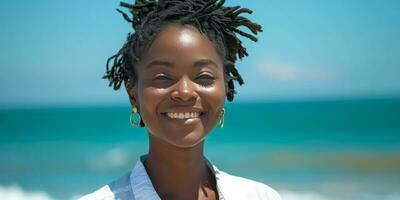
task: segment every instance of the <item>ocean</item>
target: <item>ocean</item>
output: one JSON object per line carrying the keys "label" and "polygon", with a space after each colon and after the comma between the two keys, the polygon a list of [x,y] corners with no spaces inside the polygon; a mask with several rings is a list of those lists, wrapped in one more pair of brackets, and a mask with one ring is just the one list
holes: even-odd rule
{"label": "ocean", "polygon": [[[400,99],[360,99],[354,100],[300,101],[245,103],[226,103],[225,128],[216,127],[206,139],[205,154],[217,167],[231,174],[250,178],[267,184],[279,191],[285,200],[337,200],[352,199],[375,200],[389,200],[400,199]],[[139,156],[147,152],[148,144],[146,128],[131,127],[129,123],[130,106],[126,106],[30,108],[0,108],[0,199],[57,200],[69,200],[92,191],[129,171],[134,165]]]}

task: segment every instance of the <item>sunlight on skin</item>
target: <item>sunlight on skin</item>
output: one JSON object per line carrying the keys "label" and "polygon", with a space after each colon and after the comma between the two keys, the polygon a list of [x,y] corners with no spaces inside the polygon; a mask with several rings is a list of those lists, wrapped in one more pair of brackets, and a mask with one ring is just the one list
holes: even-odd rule
{"label": "sunlight on skin", "polygon": [[184,46],[193,44],[196,40],[196,39],[189,30],[185,29],[183,29],[181,34],[179,38],[180,41]]}

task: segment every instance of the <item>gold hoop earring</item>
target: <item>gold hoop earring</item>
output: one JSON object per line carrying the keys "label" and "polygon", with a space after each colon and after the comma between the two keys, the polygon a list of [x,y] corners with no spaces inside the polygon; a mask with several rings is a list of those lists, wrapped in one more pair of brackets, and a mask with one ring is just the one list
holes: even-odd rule
{"label": "gold hoop earring", "polygon": [[222,128],[224,127],[224,122],[225,108],[223,108],[222,107],[221,112],[219,119],[219,123],[221,129]]}
{"label": "gold hoop earring", "polygon": [[[130,124],[133,126],[140,126],[141,122],[141,118],[140,114],[139,114],[137,109],[136,106],[134,106],[132,112],[130,116]],[[135,118],[136,116],[137,120],[135,122]]]}

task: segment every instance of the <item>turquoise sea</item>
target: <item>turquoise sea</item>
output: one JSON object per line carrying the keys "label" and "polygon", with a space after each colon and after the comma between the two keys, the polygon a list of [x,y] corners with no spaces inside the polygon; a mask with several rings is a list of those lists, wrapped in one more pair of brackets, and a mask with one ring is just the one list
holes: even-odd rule
{"label": "turquoise sea", "polygon": [[[206,156],[219,168],[229,173],[257,180],[266,183],[281,192],[284,199],[337,200],[347,199],[380,200],[385,199],[389,200],[400,199],[400,99],[368,99],[362,100],[301,101],[252,103],[227,103],[224,129],[216,127],[213,132],[206,140]],[[26,199],[58,200],[73,199],[82,194],[90,192],[125,173],[133,167],[139,155],[147,152],[147,134],[144,128],[130,127],[128,117],[132,108],[125,106],[42,108],[18,108],[0,109],[0,199],[12,199],[13,195],[25,195]]]}

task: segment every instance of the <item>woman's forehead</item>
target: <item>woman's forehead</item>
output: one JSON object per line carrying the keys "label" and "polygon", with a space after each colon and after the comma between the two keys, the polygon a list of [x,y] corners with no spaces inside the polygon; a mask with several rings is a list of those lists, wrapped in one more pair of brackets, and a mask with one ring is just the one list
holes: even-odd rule
{"label": "woman's forehead", "polygon": [[168,25],[157,35],[148,50],[144,56],[144,60],[149,60],[157,58],[183,59],[196,58],[200,57],[205,58],[216,60],[220,59],[218,54],[212,41],[205,35],[192,26]]}

